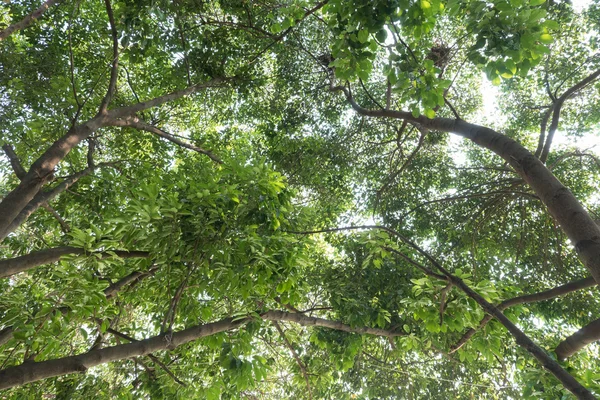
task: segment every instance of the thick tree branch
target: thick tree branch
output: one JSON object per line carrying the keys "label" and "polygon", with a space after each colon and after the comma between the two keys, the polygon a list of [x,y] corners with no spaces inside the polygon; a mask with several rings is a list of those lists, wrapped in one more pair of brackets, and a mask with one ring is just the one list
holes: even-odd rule
{"label": "thick tree branch", "polygon": [[427,129],[436,130],[453,133],[471,140],[476,144],[492,151],[503,158],[525,181],[546,206],[573,244],[580,259],[590,272],[596,281],[600,283],[600,229],[575,197],[544,165],[541,161],[516,141],[489,128],[469,123],[462,120],[437,117],[432,120],[423,116],[414,117],[410,112],[389,110],[369,110],[361,107],[355,102],[347,88],[343,86],[331,87],[332,91],[342,91],[354,110],[361,115],[373,117],[401,119],[416,123]]}
{"label": "thick tree branch", "polygon": [[115,120],[110,124],[114,126],[129,127],[149,132],[166,139],[180,146],[197,152],[205,155],[218,164],[223,164],[222,160],[211,152],[189,143],[185,142],[166,132],[158,128],[143,121],[134,115],[133,117]]}
{"label": "thick tree branch", "polygon": [[435,268],[447,277],[450,283],[459,288],[466,294],[474,300],[489,314],[498,320],[511,334],[515,339],[517,343],[532,355],[563,384],[564,387],[580,399],[595,399],[592,393],[582,385],[556,361],[533,341],[504,315],[501,310],[485,300],[483,297],[473,290],[459,278],[453,275],[423,249],[408,239],[404,239],[405,243],[412,247],[420,253],[428,258]]}
{"label": "thick tree branch", "polygon": [[[572,282],[556,287],[552,289],[532,294],[519,296],[502,302],[496,307],[501,311],[518,304],[530,303],[542,301],[551,299],[568,294],[575,291],[595,286],[597,285],[593,277],[589,277],[584,279]],[[472,328],[465,332],[465,333],[458,342],[451,347],[450,353],[453,353],[462,347],[477,331],[482,329],[493,317],[488,314],[480,322],[478,328]]]}
{"label": "thick tree branch", "polygon": [[122,258],[148,258],[151,253],[144,251],[130,251],[116,250],[93,252],[87,252],[81,248],[65,246],[66,247],[59,247],[37,251],[31,253],[26,255],[10,259],[0,260],[0,278],[4,278],[18,273],[23,272],[42,265],[52,263],[60,260],[63,256],[70,255],[86,255],[99,254],[101,259],[116,256]]}
{"label": "thick tree branch", "polygon": [[[59,184],[50,190],[48,191],[40,191],[13,220],[6,232],[9,233],[14,231],[26,221],[39,207],[49,203],[49,202],[68,189],[83,177],[88,175],[99,168],[107,166],[113,166],[117,163],[111,162],[103,163],[86,168],[66,178]],[[6,237],[0,233],[0,241]]]}
{"label": "thick tree branch", "polygon": [[[22,385],[47,378],[81,372],[95,366],[127,358],[143,356],[163,350],[171,350],[200,338],[239,328],[254,318],[252,317],[231,319],[227,318],[220,321],[192,327],[175,333],[162,334],[143,340],[90,351],[86,353],[42,362],[29,362],[0,371],[0,390]],[[316,326],[362,334],[368,334],[387,337],[404,336],[404,333],[375,328],[361,327],[353,327],[336,321],[279,311],[267,311],[260,315],[262,319],[272,321],[289,321],[305,326]]]}
{"label": "thick tree branch", "polygon": [[62,0],[46,0],[40,7],[17,23],[11,25],[5,29],[0,32],[0,42],[15,32],[26,28],[32,24],[44,14],[49,8],[55,4],[59,3]]}
{"label": "thick tree branch", "polygon": [[555,351],[559,360],[564,360],[582,349],[589,344],[594,342],[600,339],[600,319],[596,319],[574,333],[565,339],[556,347]]}
{"label": "thick tree branch", "polygon": [[[512,335],[515,339],[517,343],[531,354],[563,384],[565,388],[581,399],[595,399],[595,397],[572,376],[565,370],[541,348],[536,344],[523,332],[506,317],[497,307],[486,301],[483,297],[473,290],[460,279],[452,274],[447,270],[432,256],[415,243],[410,240],[398,232],[384,226],[368,225],[363,226],[338,228],[322,230],[331,232],[352,229],[381,229],[397,237],[424,257],[442,274],[446,277],[448,282],[462,290],[467,295],[473,299],[489,314],[498,320]],[[318,231],[308,231],[306,232],[295,232],[305,234],[320,232]]]}
{"label": "thick tree branch", "polygon": [[[187,386],[187,384],[179,379],[160,359],[152,354],[148,354],[148,357],[156,364],[166,372],[174,381],[183,386]],[[125,334],[115,330],[109,327],[106,331],[118,337],[120,337],[131,342],[138,342],[137,340]]]}

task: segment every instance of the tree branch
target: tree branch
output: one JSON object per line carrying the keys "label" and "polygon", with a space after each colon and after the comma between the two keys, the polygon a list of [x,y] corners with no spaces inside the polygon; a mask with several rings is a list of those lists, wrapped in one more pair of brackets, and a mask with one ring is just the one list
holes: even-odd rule
{"label": "tree branch", "polygon": [[[584,279],[572,282],[544,291],[532,294],[520,296],[506,300],[497,305],[498,310],[502,311],[512,306],[520,304],[538,302],[551,299],[568,294],[575,291],[595,286],[597,285],[593,277],[589,277]],[[493,317],[488,313],[480,322],[478,327],[467,330],[458,342],[451,347],[450,353],[454,353],[464,345],[477,331],[482,329]]]}
{"label": "tree branch", "polygon": [[[75,373],[84,372],[91,367],[127,358],[143,356],[163,350],[171,350],[189,342],[218,333],[232,330],[241,327],[253,319],[253,317],[235,318],[237,319],[228,318],[215,322],[196,326],[174,333],[162,334],[142,340],[100,349],[92,350],[83,354],[39,362],[29,362],[0,371],[0,390],[22,385],[47,378]],[[280,311],[267,311],[259,315],[262,319],[272,321],[289,321],[305,326],[317,326],[349,332],[389,337],[404,336],[404,333],[375,328],[362,327],[352,327],[343,323],[314,317],[309,317],[302,314],[293,314]]]}
{"label": "tree branch", "polygon": [[594,342],[600,339],[600,319],[596,319],[574,333],[565,339],[556,347],[555,351],[559,360],[564,360],[582,349],[589,344]]}
{"label": "tree branch", "polygon": [[563,384],[564,387],[580,399],[595,399],[591,392],[582,385],[557,362],[551,357],[503,314],[501,310],[485,300],[483,297],[473,290],[459,278],[453,275],[424,250],[410,240],[404,239],[405,243],[412,247],[420,253],[426,256],[435,267],[450,280],[449,282],[461,289],[467,295],[477,302],[487,313],[493,315],[511,334],[515,339],[517,343],[532,355]]}
{"label": "tree branch", "polygon": [[283,340],[286,346],[291,352],[293,357],[298,365],[304,377],[307,387],[309,399],[312,399],[312,391],[306,367],[299,357],[296,351],[288,339],[280,325],[277,321],[273,321],[273,324]]}
{"label": "tree branch", "polygon": [[[49,202],[68,189],[83,177],[88,175],[97,169],[106,166],[114,166],[116,162],[108,162],[88,167],[72,175],[65,179],[59,184],[50,190],[45,192],[40,191],[14,219],[6,232],[9,233],[14,231],[28,219],[39,207],[49,203]],[[4,239],[6,236],[0,233],[0,241]]]}
{"label": "tree branch", "polygon": [[424,116],[414,117],[410,112],[390,110],[371,110],[363,108],[355,102],[347,88],[343,86],[333,86],[329,89],[334,92],[339,91],[343,92],[353,109],[361,115],[372,117],[401,119],[416,123],[427,129],[453,133],[471,140],[476,144],[492,151],[503,158],[525,181],[546,206],[573,244],[580,259],[597,282],[600,282],[600,229],[574,195],[546,168],[542,162],[524,147],[512,139],[489,128],[469,123],[463,120],[438,117],[431,119]]}
{"label": "tree branch", "polygon": [[101,259],[116,256],[122,258],[148,258],[151,253],[144,251],[133,251],[111,250],[92,252],[87,252],[81,248],[65,246],[42,250],[33,252],[26,255],[4,260],[0,260],[0,278],[4,278],[18,273],[23,272],[42,265],[52,263],[60,260],[63,256],[70,255],[84,255],[89,256],[93,254],[99,254]]}
{"label": "tree branch", "polygon": [[131,116],[138,112],[172,101],[210,87],[221,87],[230,79],[216,78],[206,82],[194,85],[187,88],[132,105],[110,110],[104,115],[98,115],[91,119],[70,129],[66,134],[51,145],[33,164],[19,185],[5,196],[0,203],[0,241],[10,233],[13,220],[29,203],[39,191],[43,184],[51,178],[55,167],[67,154],[83,140],[87,138],[100,128],[104,126],[110,126],[114,120]]}
{"label": "tree branch", "polygon": [[55,4],[59,3],[62,0],[47,0],[37,9],[17,23],[11,25],[5,29],[0,32],[0,41],[5,39],[16,31],[24,29],[28,27],[32,24],[44,14],[49,8]]}
{"label": "tree branch", "polygon": [[197,152],[208,156],[212,160],[219,164],[223,164],[222,160],[211,152],[189,143],[185,142],[162,130],[152,125],[148,124],[137,117],[135,116],[129,118],[116,120],[111,122],[112,126],[129,127],[149,132],[166,139],[180,146]]}
{"label": "tree branch", "polygon": [[565,101],[568,99],[580,90],[596,80],[600,75],[600,70],[597,70],[586,77],[564,92],[554,103],[552,109],[552,119],[543,149],[540,156],[540,161],[545,162],[549,153],[553,138],[558,126],[561,109]]}
{"label": "tree branch", "polygon": [[[22,166],[18,157],[14,151],[11,145],[5,143],[2,147],[10,161],[12,167],[17,177],[22,180],[26,174],[25,170]],[[45,202],[40,205],[56,218],[60,225],[62,229],[65,233],[70,231],[70,227],[57,211],[46,202]]]}
{"label": "tree branch", "polygon": [[[148,357],[168,374],[174,381],[183,386],[187,386],[187,384],[179,379],[160,359],[152,354],[148,354]],[[114,335],[122,338],[131,342],[138,342],[137,340],[125,334],[115,330],[109,327],[106,331]]]}

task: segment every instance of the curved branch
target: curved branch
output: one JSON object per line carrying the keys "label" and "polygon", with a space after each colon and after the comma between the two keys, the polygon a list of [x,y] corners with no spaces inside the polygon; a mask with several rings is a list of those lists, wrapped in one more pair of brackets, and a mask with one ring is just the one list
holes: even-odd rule
{"label": "curved branch", "polygon": [[[154,274],[154,272],[160,267],[154,266],[146,271],[135,271],[112,284],[103,291],[107,299],[110,299],[126,286],[129,285],[130,288],[145,278]],[[0,330],[0,347],[13,338],[14,334],[14,326],[8,326]],[[61,313],[67,313],[70,309],[67,307],[61,307],[57,309]]]}
{"label": "curved branch", "polygon": [[[572,282],[556,287],[552,289],[532,294],[519,296],[502,302],[496,307],[501,311],[518,304],[530,303],[542,301],[551,299],[568,294],[575,291],[595,286],[597,285],[593,277],[589,277],[584,279]],[[449,353],[454,353],[459,349],[479,330],[483,329],[493,317],[488,313],[480,322],[478,327],[467,330],[458,342],[452,346]]]}
{"label": "curved branch", "polygon": [[555,351],[559,360],[564,360],[582,349],[589,344],[594,342],[600,339],[600,319],[596,319],[577,331],[573,334],[565,339],[556,347]]}
{"label": "curved branch", "polygon": [[190,86],[182,90],[177,91],[129,106],[125,106],[108,111],[72,128],[63,136],[52,144],[33,164],[19,185],[5,196],[0,203],[0,242],[11,232],[10,228],[13,221],[17,216],[29,203],[47,181],[51,179],[54,169],[63,158],[83,140],[87,138],[100,128],[104,126],[109,126],[111,122],[117,119],[131,116],[138,112],[167,103],[192,94],[204,89],[212,87],[221,87],[229,79],[221,78],[215,78],[203,83]]}
{"label": "curved branch", "polygon": [[557,129],[560,117],[560,113],[564,102],[580,90],[584,88],[589,84],[595,81],[600,75],[600,70],[597,70],[589,75],[567,90],[554,102],[552,109],[552,119],[543,149],[540,156],[540,161],[545,162],[548,156],[554,135]]}
{"label": "curved branch", "polygon": [[114,166],[116,163],[109,162],[107,163],[103,163],[86,168],[68,177],[55,187],[48,191],[44,192],[40,191],[36,195],[27,205],[13,220],[9,227],[4,234],[0,232],[0,241],[4,239],[8,233],[15,231],[22,224],[41,206],[48,203],[73,185],[81,178],[88,175],[100,167],[109,166]]}
{"label": "curved branch", "polygon": [[99,110],[99,114],[105,114],[110,103],[115,93],[118,76],[119,54],[119,49],[118,34],[111,5],[110,0],[104,0],[107,13],[109,20],[113,45],[113,56],[110,80],[107,92],[101,103]]}
{"label": "curved branch", "polygon": [[347,88],[340,86],[330,88],[330,90],[343,92],[353,109],[361,115],[372,117],[389,118],[407,120],[418,124],[427,129],[436,130],[453,133],[471,140],[476,144],[492,151],[503,158],[525,181],[546,206],[573,244],[579,257],[596,281],[600,283],[600,229],[575,197],[546,167],[542,162],[524,147],[512,139],[489,128],[469,123],[463,120],[438,117],[431,119],[424,116],[414,117],[410,112],[390,110],[371,110],[363,108],[355,102]]}
{"label": "curved branch", "polygon": [[26,28],[32,24],[44,14],[49,8],[55,4],[60,2],[62,0],[46,0],[40,7],[17,23],[11,25],[5,29],[0,32],[0,41],[5,39],[16,31],[21,30]]}
{"label": "curved branch", "polygon": [[134,116],[126,119],[119,119],[111,122],[110,124],[114,126],[129,127],[149,132],[166,139],[180,146],[197,152],[208,156],[212,160],[219,164],[223,164],[222,160],[211,152],[189,143],[185,142],[166,132],[154,126],[149,124]]}

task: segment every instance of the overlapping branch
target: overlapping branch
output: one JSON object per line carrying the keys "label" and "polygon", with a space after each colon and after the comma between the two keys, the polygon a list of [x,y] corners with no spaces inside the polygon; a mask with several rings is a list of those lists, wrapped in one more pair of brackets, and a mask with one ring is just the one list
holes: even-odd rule
{"label": "overlapping branch", "polygon": [[366,109],[357,104],[348,88],[344,86],[331,86],[330,90],[336,92],[340,91],[344,93],[348,102],[357,113],[367,117],[400,119],[419,124],[423,128],[453,133],[471,140],[476,144],[495,153],[504,159],[524,180],[541,200],[572,242],[579,257],[596,281],[600,283],[600,229],[578,200],[552,173],[542,162],[525,148],[514,140],[490,128],[470,123],[463,120],[438,117],[431,119],[424,116],[414,117],[411,112],[391,110],[374,110]]}
{"label": "overlapping branch", "polygon": [[[589,277],[584,279],[572,282],[556,287],[552,289],[532,294],[520,296],[506,300],[495,306],[501,311],[519,304],[538,302],[551,299],[568,294],[575,291],[595,286],[597,285],[593,277]],[[456,351],[466,344],[471,337],[479,330],[483,329],[493,317],[488,313],[480,322],[478,327],[469,329],[456,344],[451,347],[450,354]]]}

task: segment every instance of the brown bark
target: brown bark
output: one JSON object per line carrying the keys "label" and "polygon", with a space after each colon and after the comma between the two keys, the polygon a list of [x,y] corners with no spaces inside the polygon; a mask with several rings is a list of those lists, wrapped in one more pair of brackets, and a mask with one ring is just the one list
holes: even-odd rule
{"label": "brown bark", "polygon": [[[162,350],[169,350],[203,337],[238,328],[250,321],[252,317],[237,319],[227,318],[216,322],[189,328],[179,332],[162,334],[143,340],[90,351],[84,354],[40,362],[29,362],[0,371],[0,389],[5,389],[52,377],[81,372],[85,372],[88,368],[114,361],[146,355]],[[261,314],[261,318],[270,321],[290,321],[306,326],[317,326],[349,332],[390,337],[405,335],[403,333],[374,328],[367,328],[353,327],[336,321],[279,311],[268,311]]]}
{"label": "brown bark", "polygon": [[143,251],[124,251],[120,250],[96,252],[92,252],[86,253],[85,249],[74,247],[65,246],[55,248],[47,249],[30,253],[26,255],[10,259],[0,260],[0,278],[8,277],[17,273],[29,270],[38,266],[54,262],[59,261],[62,256],[69,255],[100,254],[102,258],[111,257],[113,253],[122,258],[148,258],[151,253]]}
{"label": "brown bark", "polygon": [[534,191],[560,225],[573,244],[580,259],[590,272],[596,282],[600,283],[600,229],[572,193],[548,170],[544,164],[524,147],[515,141],[489,128],[469,123],[460,119],[440,118],[429,119],[424,116],[415,117],[409,112],[390,110],[371,110],[363,108],[356,103],[345,86],[332,87],[331,91],[343,91],[355,112],[365,116],[401,119],[416,123],[427,129],[436,130],[453,133],[471,140],[478,145],[490,150],[503,158],[525,181]]}
{"label": "brown bark", "polygon": [[63,158],[76,146],[83,140],[87,138],[98,129],[105,126],[110,126],[116,119],[129,117],[140,111],[161,105],[210,87],[221,87],[226,80],[222,78],[214,78],[204,83],[198,84],[146,101],[132,105],[110,110],[105,114],[101,114],[71,129],[62,137],[51,145],[33,164],[18,186],[6,195],[0,204],[0,241],[10,233],[14,226],[12,222],[37,194],[45,182],[52,176],[54,169]]}
{"label": "brown bark", "polygon": [[596,319],[573,334],[565,339],[556,347],[555,351],[559,360],[564,360],[582,349],[589,344],[594,342],[600,339],[600,319]]}
{"label": "brown bark", "polygon": [[40,7],[17,23],[11,25],[5,29],[0,32],[0,41],[4,40],[9,36],[16,31],[24,29],[28,27],[38,19],[52,6],[61,0],[46,0]]}
{"label": "brown bark", "polygon": [[193,327],[169,335],[163,334],[139,341],[91,351],[87,353],[58,359],[40,362],[30,362],[0,371],[0,390],[52,377],[85,371],[94,366],[132,357],[143,356],[162,350],[172,349],[197,339],[237,328],[248,322],[248,318],[235,321],[229,318],[220,321]]}
{"label": "brown bark", "polygon": [[[528,295],[524,295],[503,301],[496,307],[501,311],[518,304],[537,302],[551,299],[568,294],[568,293],[597,285],[593,277],[589,277],[584,279],[568,283],[549,290]],[[480,322],[478,327],[469,329],[456,344],[451,347],[450,354],[461,348],[477,331],[482,329],[493,317],[488,313]]]}

